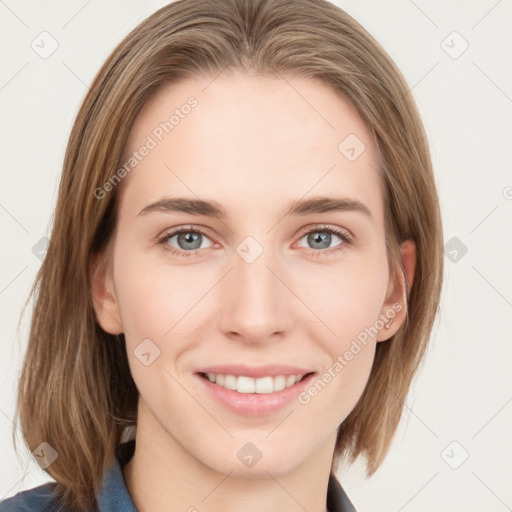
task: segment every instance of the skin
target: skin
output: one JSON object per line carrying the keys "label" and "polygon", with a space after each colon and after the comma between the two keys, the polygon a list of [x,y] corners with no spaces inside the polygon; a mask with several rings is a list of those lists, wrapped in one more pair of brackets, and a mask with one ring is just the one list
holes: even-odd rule
{"label": "skin", "polygon": [[[191,79],[163,88],[147,102],[135,121],[126,149],[127,155],[141,146],[154,128],[193,95],[199,103],[136,167],[121,183],[118,222],[107,259],[92,264],[94,303],[99,324],[110,334],[125,333],[131,372],[140,393],[135,455],[124,469],[124,478],[137,509],[143,512],[198,510],[255,512],[267,510],[324,512],[337,428],[355,406],[367,382],[377,343],[386,341],[399,329],[405,318],[403,278],[390,279],[385,248],[383,198],[378,155],[370,132],[352,106],[323,83],[308,78],[253,75],[238,73]],[[203,365],[244,363],[254,365],[278,363],[310,368],[322,375],[347,348],[360,332],[372,325],[397,303],[402,304],[389,329],[382,328],[315,398],[305,405],[295,401],[273,414],[249,418],[228,410],[205,393],[193,373]],[[223,220],[201,215],[163,212],[138,216],[143,207],[166,196],[215,200],[226,208],[229,216]],[[356,211],[331,212],[282,217],[289,201],[314,196],[345,197],[361,201],[370,211],[371,217]],[[167,253],[156,239],[175,228],[200,227],[208,233],[192,257]],[[303,228],[322,236],[324,223],[351,232],[354,243],[346,244],[334,233],[324,248],[306,237]],[[341,141],[352,132],[367,146],[364,152],[352,163],[337,149]],[[264,250],[254,262],[248,264],[235,250],[248,235],[255,238]],[[148,367],[133,354],[137,346],[148,337],[162,351]],[[248,469],[235,455],[249,441],[263,453],[257,464]],[[414,276],[415,244],[409,240],[401,246],[402,259],[411,284]],[[184,252],[191,249],[176,236],[166,240],[167,245]]]}

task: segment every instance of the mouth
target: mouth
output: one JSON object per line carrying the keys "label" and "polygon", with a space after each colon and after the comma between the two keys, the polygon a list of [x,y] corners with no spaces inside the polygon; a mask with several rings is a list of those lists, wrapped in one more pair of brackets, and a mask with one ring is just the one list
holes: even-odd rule
{"label": "mouth", "polygon": [[318,372],[309,367],[278,364],[269,364],[257,366],[242,364],[216,364],[195,369],[194,375],[199,385],[199,389],[220,406],[238,415],[255,417],[272,415],[290,406],[297,400],[297,396],[311,384]]}
{"label": "mouth", "polygon": [[297,400],[297,396],[309,386],[317,372],[281,374],[282,370],[275,370],[270,372],[274,375],[265,375],[266,371],[262,370],[251,372],[259,374],[256,376],[244,375],[242,370],[238,376],[233,373],[215,373],[208,371],[198,371],[195,375],[204,392],[222,407],[238,415],[252,417],[266,417],[275,414],[292,405]]}
{"label": "mouth", "polygon": [[272,394],[277,393],[293,386],[314,374],[314,372],[302,374],[278,375],[271,376],[271,375],[256,378],[250,376],[242,375],[222,374],[199,372],[198,375],[211,383],[228,390],[235,391],[241,394]]}

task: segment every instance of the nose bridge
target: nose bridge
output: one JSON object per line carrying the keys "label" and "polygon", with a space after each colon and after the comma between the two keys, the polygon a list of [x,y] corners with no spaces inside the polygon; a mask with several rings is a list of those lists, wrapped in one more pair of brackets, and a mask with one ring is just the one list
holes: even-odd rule
{"label": "nose bridge", "polygon": [[286,305],[289,304],[290,294],[286,287],[275,274],[279,274],[278,256],[272,249],[268,237],[265,244],[252,236],[248,236],[238,244],[233,255],[231,264],[233,268],[229,275],[223,302],[225,306],[221,313],[221,327],[225,333],[237,333],[249,341],[264,341],[274,333],[284,331],[287,327],[287,320]]}
{"label": "nose bridge", "polygon": [[252,236],[247,236],[236,248],[233,260],[234,268],[233,280],[236,282],[237,294],[240,298],[245,300],[248,306],[263,311],[261,306],[266,306],[271,307],[275,306],[281,292],[282,283],[277,280],[271,269],[276,267],[276,255],[270,243],[270,238],[261,241]]}

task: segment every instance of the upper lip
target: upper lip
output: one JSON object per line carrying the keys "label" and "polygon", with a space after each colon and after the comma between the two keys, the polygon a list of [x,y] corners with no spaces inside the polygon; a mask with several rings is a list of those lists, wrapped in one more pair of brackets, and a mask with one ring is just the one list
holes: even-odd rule
{"label": "upper lip", "polygon": [[282,375],[286,376],[291,375],[303,375],[314,372],[313,370],[304,368],[286,365],[279,365],[275,364],[259,366],[250,366],[242,364],[235,364],[233,365],[218,365],[203,367],[197,370],[197,373],[206,373],[240,376],[246,376],[256,378],[268,376],[273,376],[271,377]]}

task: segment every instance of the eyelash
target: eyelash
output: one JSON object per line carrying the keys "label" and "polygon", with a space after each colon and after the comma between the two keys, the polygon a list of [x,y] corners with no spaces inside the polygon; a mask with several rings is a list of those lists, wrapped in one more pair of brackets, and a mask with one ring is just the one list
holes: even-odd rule
{"label": "eyelash", "polygon": [[[315,256],[321,253],[327,253],[330,255],[343,250],[346,245],[351,245],[353,242],[353,236],[346,231],[331,225],[322,225],[306,231],[302,232],[299,239],[303,238],[306,235],[317,232],[327,232],[339,236],[343,242],[337,246],[331,249],[310,249]],[[177,234],[186,233],[198,233],[208,238],[210,238],[208,234],[200,228],[192,227],[190,226],[167,233],[157,240],[160,245],[161,245],[163,250],[177,256],[182,256],[187,257],[196,256],[200,249],[196,249],[191,251],[184,251],[172,247],[167,244],[168,240]]]}

